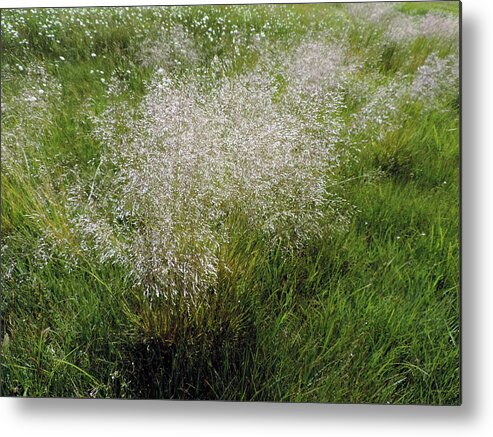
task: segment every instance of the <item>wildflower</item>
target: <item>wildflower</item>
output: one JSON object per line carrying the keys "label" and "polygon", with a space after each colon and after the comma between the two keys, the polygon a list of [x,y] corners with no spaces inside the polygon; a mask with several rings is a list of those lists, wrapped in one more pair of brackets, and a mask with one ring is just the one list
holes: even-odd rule
{"label": "wildflower", "polygon": [[65,61],[65,58],[63,56],[59,56],[59,58],[61,61]]}

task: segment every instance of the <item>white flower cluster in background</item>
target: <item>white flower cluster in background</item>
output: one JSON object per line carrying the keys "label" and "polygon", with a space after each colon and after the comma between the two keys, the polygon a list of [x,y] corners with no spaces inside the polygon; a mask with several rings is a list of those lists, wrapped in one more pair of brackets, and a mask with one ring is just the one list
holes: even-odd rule
{"label": "white flower cluster in background", "polygon": [[[1,114],[2,134],[1,138],[2,150],[2,171],[8,172],[15,164],[30,167],[25,157],[28,148],[40,148],[42,133],[52,124],[51,115],[51,110],[61,97],[61,87],[58,81],[48,74],[43,64],[32,64],[28,66],[16,65],[6,65],[2,67],[2,76],[3,88],[7,82],[16,81],[17,85],[15,94],[3,93],[2,97]],[[23,74],[22,81],[15,79],[12,70],[16,69]]]}
{"label": "white flower cluster in background", "polygon": [[184,64],[187,65],[192,65],[196,64],[199,58],[199,54],[192,37],[187,34],[187,29],[180,25],[176,25],[167,32],[163,32],[157,40],[151,39],[146,40],[141,47],[140,56],[141,61],[144,66],[151,66],[157,68],[163,68],[169,71]]}
{"label": "white flower cluster in background", "polygon": [[360,25],[368,25],[369,23],[377,26],[384,31],[385,39],[397,42],[407,42],[412,41],[419,37],[438,37],[453,40],[458,39],[459,31],[459,25],[458,18],[438,11],[430,11],[423,15],[410,15],[399,12],[399,8],[402,4],[394,2],[377,2],[373,3],[350,3],[346,5],[348,11]]}
{"label": "white flower cluster in background", "polygon": [[439,37],[452,40],[454,39],[458,40],[459,33],[458,18],[448,15],[435,12],[429,12],[423,16],[409,16],[401,14],[392,18],[386,32],[386,37],[393,41],[412,41],[419,37]]}
{"label": "white flower cluster in background", "polygon": [[410,92],[412,96],[430,102],[437,98],[442,97],[448,93],[452,93],[458,96],[459,90],[459,66],[458,57],[454,56],[450,56],[446,58],[439,58],[437,54],[433,53],[426,59],[423,65],[419,67],[410,86]]}

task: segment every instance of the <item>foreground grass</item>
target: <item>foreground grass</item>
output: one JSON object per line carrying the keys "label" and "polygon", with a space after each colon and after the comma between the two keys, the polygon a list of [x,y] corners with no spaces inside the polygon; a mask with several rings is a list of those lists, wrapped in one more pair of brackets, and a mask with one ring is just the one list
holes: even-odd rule
{"label": "foreground grass", "polygon": [[[270,247],[262,237],[241,226],[221,255],[225,265],[215,287],[191,313],[179,298],[173,303],[147,299],[133,286],[128,270],[109,261],[97,261],[80,252],[80,240],[72,233],[66,210],[71,184],[83,179],[89,189],[94,181],[104,145],[93,136],[94,118],[119,99],[133,106],[145,95],[144,81],[151,79],[154,69],[139,62],[139,48],[146,37],[138,31],[157,35],[162,23],[177,22],[190,30],[201,49],[200,63],[207,65],[216,56],[227,57],[235,46],[227,36],[221,46],[208,40],[208,29],[219,25],[224,14],[250,38],[266,22],[279,23],[265,33],[269,44],[293,44],[311,29],[342,29],[347,12],[341,5],[297,6],[282,8],[178,8],[157,17],[150,8],[127,19],[111,12],[110,25],[98,27],[92,40],[81,30],[68,29],[59,33],[59,44],[39,37],[40,16],[26,15],[21,37],[29,42],[28,50],[6,39],[3,68],[41,61],[61,85],[60,98],[54,98],[40,132],[26,123],[26,133],[42,147],[25,147],[25,158],[2,168],[2,317],[1,394],[8,396],[47,396],[249,400],[384,403],[459,404],[459,192],[458,101],[446,102],[446,111],[417,104],[405,106],[405,121],[381,138],[369,142],[362,136],[358,153],[340,164],[331,189],[355,208],[348,229],[334,233],[330,226],[301,250],[286,251]],[[388,45],[370,24],[367,30],[352,26],[349,41],[351,53],[370,53],[362,72],[378,71],[383,82],[400,73],[413,74],[431,52],[454,53],[454,45],[431,38],[421,38],[410,44]],[[232,75],[255,66],[257,55],[245,42],[226,73]],[[14,96],[26,69],[12,68],[12,80],[2,81],[3,96]],[[26,121],[19,115],[2,119],[2,138]],[[105,84],[115,75],[128,86],[122,94],[108,93]],[[421,14],[437,4],[401,5],[404,14]],[[346,118],[348,122],[360,104],[348,95]],[[175,74],[187,76],[187,65],[173,65]],[[51,245],[46,230],[52,238],[64,247]],[[207,15],[207,26],[197,25]],[[41,170],[42,166],[49,168],[49,178]],[[2,20],[12,13],[3,11]],[[441,9],[454,9],[451,3]]]}

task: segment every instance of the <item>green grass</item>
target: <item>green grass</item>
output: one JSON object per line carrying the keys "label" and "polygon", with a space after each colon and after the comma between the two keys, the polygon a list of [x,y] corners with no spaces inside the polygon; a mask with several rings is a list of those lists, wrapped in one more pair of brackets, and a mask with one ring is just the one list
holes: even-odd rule
{"label": "green grass", "polygon": [[422,15],[426,14],[431,11],[435,11],[447,13],[459,13],[459,2],[453,1],[436,1],[432,2],[414,2],[402,3],[399,9],[403,12],[413,15]]}
{"label": "green grass", "polygon": [[[14,80],[2,81],[2,104],[14,100],[25,73],[14,66],[42,61],[61,85],[60,99],[53,98],[40,131],[26,127],[26,137],[35,139],[22,147],[24,158],[2,169],[2,267],[0,392],[3,396],[210,399],[272,401],[458,405],[460,401],[459,366],[459,141],[457,100],[442,103],[446,110],[416,103],[403,106],[404,121],[382,138],[361,137],[361,143],[338,168],[332,189],[352,206],[352,220],[347,230],[335,232],[330,227],[299,252],[270,248],[262,237],[238,223],[237,233],[221,255],[225,271],[220,271],[217,286],[190,312],[185,300],[146,299],[123,267],[104,260],[89,259],[80,251],[81,239],[72,232],[67,207],[71,184],[81,179],[88,191],[96,176],[104,144],[94,137],[94,118],[118,100],[134,106],[142,99],[154,69],[140,64],[137,51],[146,37],[159,34],[160,28],[176,22],[189,29],[200,52],[199,65],[208,65],[215,55],[226,58],[235,50],[230,35],[219,45],[208,40],[207,28],[216,26],[224,16],[244,32],[246,41],[226,74],[238,74],[254,67],[259,58],[248,42],[268,20],[273,26],[266,32],[267,44],[292,46],[312,29],[341,29],[350,18],[342,5],[297,5],[279,8],[255,7],[198,7],[166,9],[159,16],[146,7],[140,15],[120,15],[108,8],[109,25],[96,24],[89,11],[83,18],[96,32],[92,41],[82,28],[66,23],[58,34],[59,44],[39,35],[43,12],[25,14],[18,40],[27,39],[27,48],[4,35],[1,74],[11,74]],[[375,71],[381,84],[400,74],[412,75],[432,51],[444,57],[458,50],[452,42],[422,37],[411,43],[387,43],[373,23],[363,30],[353,23],[348,32],[349,50],[357,58],[365,56],[362,76]],[[433,9],[457,15],[458,2],[428,2],[400,4],[399,9],[406,14],[423,14]],[[100,79],[116,75],[127,87],[122,94],[109,95]],[[2,119],[2,142],[7,132],[26,121],[27,114]],[[348,123],[362,103],[348,100],[344,118]],[[192,24],[206,15],[210,18],[206,28]],[[45,244],[46,261],[35,256],[41,244]],[[2,10],[2,24],[17,13]],[[185,64],[176,73],[186,78],[189,71]],[[49,168],[49,179],[38,170],[43,165]]]}

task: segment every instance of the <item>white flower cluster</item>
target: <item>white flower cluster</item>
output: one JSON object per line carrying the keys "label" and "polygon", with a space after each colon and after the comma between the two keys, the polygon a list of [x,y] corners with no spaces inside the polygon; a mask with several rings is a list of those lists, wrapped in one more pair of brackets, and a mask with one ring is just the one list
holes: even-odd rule
{"label": "white flower cluster", "polygon": [[403,42],[412,41],[421,36],[426,37],[430,37],[445,38],[451,40],[456,39],[458,44],[459,26],[458,17],[436,11],[430,11],[423,15],[411,15],[399,12],[399,7],[403,3],[381,2],[373,3],[350,3],[346,5],[347,10],[353,17],[359,25],[367,26],[369,24],[376,25],[384,31],[384,36],[387,41]]}
{"label": "white flower cluster", "polygon": [[182,65],[187,66],[194,65],[200,58],[192,37],[188,35],[188,30],[180,25],[176,25],[167,32],[162,32],[160,36],[157,40],[151,39],[146,40],[143,44],[140,53],[140,57],[141,61],[144,66],[150,66],[158,68],[164,68],[169,71]]}
{"label": "white flower cluster", "polygon": [[426,60],[424,64],[419,67],[410,86],[410,92],[412,96],[426,101],[430,101],[443,96],[448,93],[452,93],[457,96],[459,92],[459,64],[457,56],[450,56],[446,58],[440,58],[433,52]]}
{"label": "white flower cluster", "polygon": [[[111,200],[107,193],[95,193],[109,199],[115,220],[114,232],[130,267],[138,281],[150,294],[171,293],[177,290],[192,296],[214,284],[218,269],[220,248],[229,241],[231,232],[240,226],[262,234],[275,246],[290,247],[299,246],[320,233],[322,216],[333,213],[335,221],[344,221],[332,208],[326,182],[334,162],[333,144],[341,134],[336,131],[341,124],[338,120],[328,121],[326,131],[312,129],[317,114],[305,114],[303,120],[281,103],[274,103],[275,83],[265,72],[258,71],[233,79],[225,79],[207,93],[193,82],[177,83],[158,73],[138,113],[118,121],[114,115],[106,114],[106,123],[102,130],[107,150],[105,161],[120,170],[110,184]],[[79,220],[80,229],[89,233],[105,226],[87,226],[88,219]],[[126,126],[126,135],[121,130],[122,124]]]}
{"label": "white flower cluster", "polygon": [[367,81],[357,85],[351,84],[352,92],[364,97],[365,102],[358,111],[352,115],[353,121],[349,127],[350,135],[356,135],[361,142],[361,136],[374,140],[381,139],[390,131],[399,127],[403,120],[403,114],[402,107],[414,101],[419,101],[431,108],[443,110],[450,110],[443,106],[447,96],[459,96],[459,65],[457,56],[449,56],[441,59],[436,53],[431,53],[413,75],[397,74],[392,80],[378,86],[372,90],[369,84],[372,78],[368,76]]}
{"label": "white flower cluster", "polygon": [[428,37],[445,38],[449,40],[456,40],[458,45],[459,27],[458,18],[448,15],[433,12],[429,12],[423,16],[408,16],[401,14],[394,16],[391,20],[386,32],[386,38],[397,42],[414,41],[418,36]]}
{"label": "white flower cluster", "polygon": [[322,36],[317,39],[305,40],[293,51],[292,55],[287,57],[286,67],[291,91],[298,94],[302,93],[313,99],[318,97],[329,89],[336,89],[345,79],[348,74],[356,70],[356,65],[346,62],[346,56],[347,48],[342,44],[328,43],[324,42]]}
{"label": "white flower cluster", "polygon": [[61,95],[61,87],[58,81],[48,74],[42,64],[32,64],[23,68],[20,64],[15,67],[7,65],[2,68],[3,91],[7,88],[6,83],[16,81],[13,70],[17,69],[23,73],[23,79],[18,87],[12,87],[16,92],[4,91],[2,95],[1,115],[2,133],[2,171],[8,172],[15,164],[29,167],[26,157],[29,148],[39,148],[42,134],[52,122],[50,111]]}

